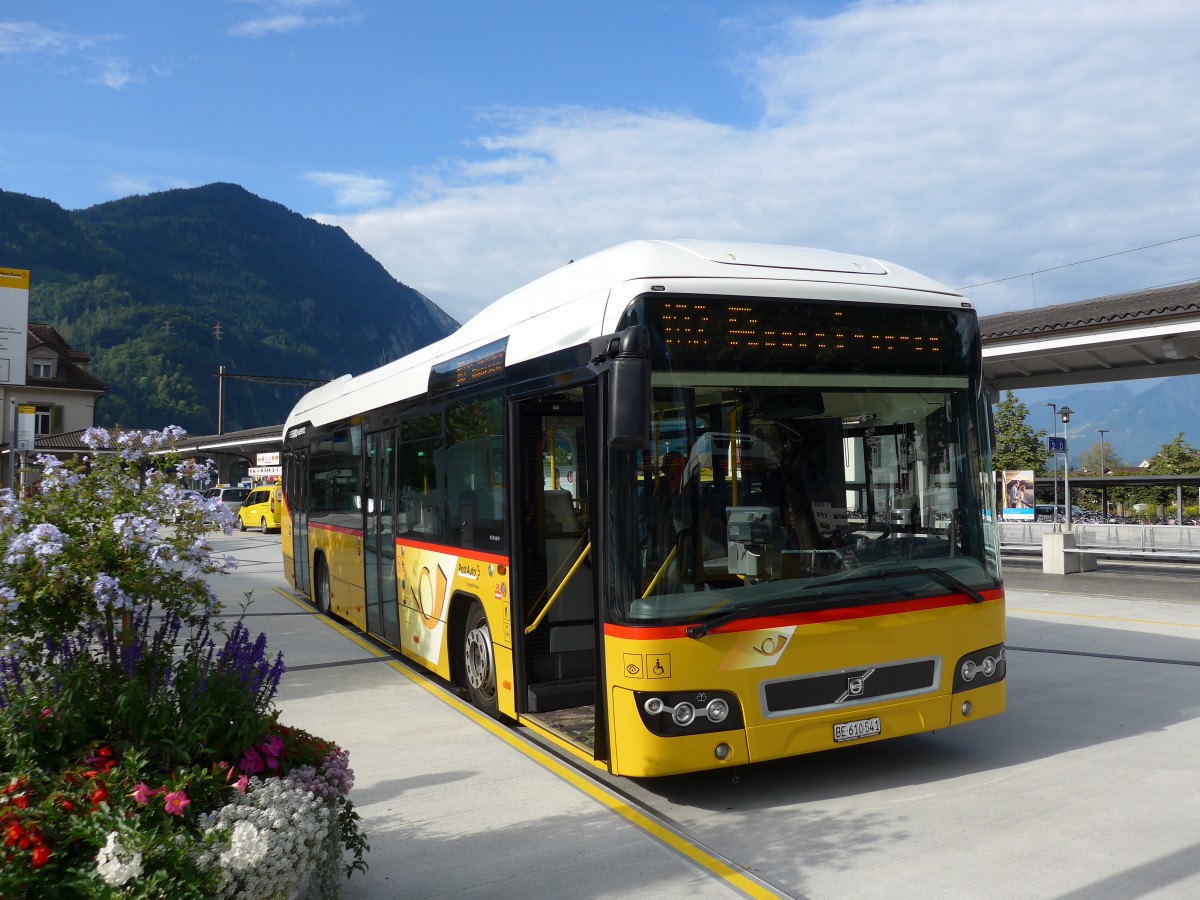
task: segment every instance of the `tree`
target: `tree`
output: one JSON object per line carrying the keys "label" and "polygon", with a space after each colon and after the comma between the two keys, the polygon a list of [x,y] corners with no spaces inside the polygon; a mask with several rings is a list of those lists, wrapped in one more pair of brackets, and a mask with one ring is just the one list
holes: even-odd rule
{"label": "tree", "polygon": [[1029,469],[1040,475],[1046,475],[1049,455],[1045,442],[1046,433],[1044,429],[1036,431],[1026,422],[1030,410],[1009,390],[1002,401],[996,405],[994,417],[995,447],[993,457],[993,464],[996,471]]}
{"label": "tree", "polygon": [[1086,474],[1101,474],[1101,466],[1107,469],[1117,466],[1125,466],[1126,463],[1122,457],[1114,451],[1109,441],[1096,441],[1079,455],[1079,470]]}
{"label": "tree", "polygon": [[[1164,444],[1154,456],[1150,458],[1146,473],[1152,475],[1180,475],[1200,473],[1200,451],[1193,447],[1184,440],[1184,433],[1180,432],[1170,443]],[[1175,502],[1175,489],[1168,487],[1148,489],[1145,502],[1151,502],[1161,506],[1173,506]]]}
{"label": "tree", "polygon": [[[1079,455],[1079,473],[1087,475],[1103,474],[1100,469],[1109,469],[1126,465],[1124,459],[1114,451],[1108,441],[1096,441]],[[1075,501],[1082,506],[1099,508],[1103,493],[1097,489],[1082,489],[1075,493]],[[1124,502],[1128,499],[1126,490],[1108,487],[1109,502]]]}

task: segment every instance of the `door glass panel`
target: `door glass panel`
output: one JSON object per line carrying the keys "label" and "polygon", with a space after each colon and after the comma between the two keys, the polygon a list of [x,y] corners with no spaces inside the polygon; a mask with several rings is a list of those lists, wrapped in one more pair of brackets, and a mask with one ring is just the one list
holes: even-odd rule
{"label": "door glass panel", "polygon": [[396,473],[396,434],[394,429],[381,436],[380,452],[377,460],[378,472],[376,483],[380,485],[377,518],[379,589],[381,601],[382,635],[385,639],[395,645],[400,643],[396,575]]}
{"label": "door glass panel", "polygon": [[526,627],[545,614],[525,642],[527,681],[526,709],[538,720],[577,743],[596,750],[596,679],[597,675],[595,562],[592,557],[591,498],[588,488],[588,448],[582,388],[522,403],[519,441],[521,509],[520,536],[520,601]]}

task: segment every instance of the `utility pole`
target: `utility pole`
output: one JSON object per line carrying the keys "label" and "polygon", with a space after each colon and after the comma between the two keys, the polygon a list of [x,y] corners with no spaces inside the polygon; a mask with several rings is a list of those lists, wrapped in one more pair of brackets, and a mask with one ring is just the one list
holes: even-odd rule
{"label": "utility pole", "polygon": [[1066,531],[1071,532],[1071,499],[1069,489],[1069,446],[1067,439],[1068,424],[1073,411],[1065,405],[1058,411],[1063,423],[1064,451],[1064,457],[1065,465],[1064,469],[1065,515]]}
{"label": "utility pole", "polygon": [[[1109,431],[1105,429],[1097,429],[1100,436],[1100,477],[1102,481],[1105,477],[1106,471],[1104,460],[1105,446],[1105,436]],[[1102,496],[1102,516],[1107,523],[1107,492],[1106,487],[1103,483],[1101,486]]]}
{"label": "utility pole", "polygon": [[[1057,518],[1058,494],[1058,453],[1056,449],[1053,454],[1054,466],[1053,474],[1054,492],[1054,503],[1052,517],[1054,524],[1054,532],[1059,530]],[[1050,402],[1043,404],[1052,408],[1053,436],[1057,439],[1057,429],[1058,423],[1057,408],[1057,404]]]}

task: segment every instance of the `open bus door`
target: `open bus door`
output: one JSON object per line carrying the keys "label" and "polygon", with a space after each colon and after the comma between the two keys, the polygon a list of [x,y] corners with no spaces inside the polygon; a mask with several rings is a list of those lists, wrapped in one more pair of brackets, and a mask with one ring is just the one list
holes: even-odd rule
{"label": "open bus door", "polygon": [[308,542],[309,468],[307,448],[297,450],[287,457],[284,485],[289,501],[290,533],[292,544],[293,583],[297,591],[307,595],[310,591],[310,566]]}
{"label": "open bus door", "polygon": [[523,663],[520,670],[518,708],[522,715],[601,760],[608,758],[604,703],[597,703],[598,691],[603,691],[601,630],[598,620],[598,558],[594,555],[594,477],[597,442],[594,388],[575,387],[533,399],[520,400],[517,405],[517,517],[514,524],[518,602],[513,606],[518,633],[523,635]]}

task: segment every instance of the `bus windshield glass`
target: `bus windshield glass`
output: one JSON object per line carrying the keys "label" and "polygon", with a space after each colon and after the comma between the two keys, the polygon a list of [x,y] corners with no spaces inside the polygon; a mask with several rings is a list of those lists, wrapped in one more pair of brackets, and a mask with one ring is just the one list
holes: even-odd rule
{"label": "bus windshield glass", "polygon": [[[611,610],[614,620],[628,624],[691,624],[841,605],[855,605],[964,592],[974,600],[999,583],[985,398],[981,389],[977,322],[971,310],[764,299],[645,297],[630,312],[652,330],[653,366],[651,440],[622,481],[633,494],[613,503],[631,514],[613,516],[613,541],[630,570],[621,572]],[[636,517],[636,529],[621,525]]]}

